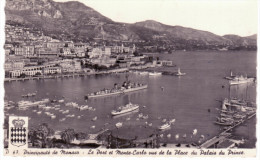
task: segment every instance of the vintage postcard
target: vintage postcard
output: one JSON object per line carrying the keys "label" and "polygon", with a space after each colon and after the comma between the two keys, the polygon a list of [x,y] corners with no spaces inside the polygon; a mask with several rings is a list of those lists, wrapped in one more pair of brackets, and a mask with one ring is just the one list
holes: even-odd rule
{"label": "vintage postcard", "polygon": [[2,77],[3,86],[2,90],[3,96],[1,101],[3,144],[3,157],[51,157],[55,156],[66,157],[138,157],[237,157],[256,158],[257,152],[256,142],[257,106],[256,90],[257,86],[257,45],[258,15],[257,0],[195,0],[161,0],[125,1],[111,0],[5,0],[3,10],[5,16],[3,42],[1,50],[3,58]]}

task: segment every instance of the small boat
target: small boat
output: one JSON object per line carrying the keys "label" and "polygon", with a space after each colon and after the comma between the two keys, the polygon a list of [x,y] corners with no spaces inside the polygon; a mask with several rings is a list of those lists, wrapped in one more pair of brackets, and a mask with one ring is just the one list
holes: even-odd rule
{"label": "small boat", "polygon": [[167,120],[168,119],[163,119],[162,122],[166,122]]}
{"label": "small boat", "polygon": [[171,138],[171,134],[169,134],[168,133],[167,138]]}
{"label": "small boat", "polygon": [[177,76],[181,76],[186,75],[186,73],[182,73],[180,70],[180,68],[178,68],[178,72],[176,74]]}
{"label": "small boat", "polygon": [[69,110],[65,110],[67,111],[62,111],[63,114],[65,114],[69,113]]}
{"label": "small boat", "polygon": [[62,99],[57,101],[60,103],[63,103],[64,101],[64,99]]}
{"label": "small boat", "polygon": [[73,114],[69,115],[66,115],[66,117],[69,117],[72,118],[76,116]]}
{"label": "small boat", "polygon": [[175,122],[175,119],[171,119],[169,122],[170,124],[171,122],[171,124]]}
{"label": "small boat", "polygon": [[88,105],[81,105],[79,108],[80,111],[84,110],[88,110],[89,109]]}
{"label": "small boat", "polygon": [[159,127],[159,130],[164,130],[170,128],[171,125],[168,123],[167,123],[163,124],[163,125]]}
{"label": "small boat", "polygon": [[55,119],[56,117],[56,115],[51,115],[51,119]]}
{"label": "small boat", "polygon": [[223,122],[215,121],[216,124],[220,125],[229,126],[233,125],[233,122]]}
{"label": "small boat", "polygon": [[143,117],[143,113],[139,113],[141,114],[138,114],[138,118],[142,118]]}
{"label": "small boat", "polygon": [[36,96],[36,93],[29,93],[25,95],[22,95],[22,97],[31,97]]}
{"label": "small boat", "polygon": [[37,113],[38,115],[42,113],[42,111],[38,111]]}
{"label": "small boat", "polygon": [[122,122],[118,122],[118,124],[117,122],[115,126],[118,128],[122,127],[123,123]]}
{"label": "small boat", "polygon": [[144,119],[148,119],[149,116],[147,115],[142,117]]}
{"label": "small boat", "polygon": [[163,74],[160,72],[151,72],[150,71],[149,76],[159,76]]}
{"label": "small boat", "polygon": [[217,118],[217,121],[215,121],[215,124],[227,126],[233,125],[234,123],[234,121],[232,120],[227,119],[223,118]]}
{"label": "small boat", "polygon": [[225,79],[230,80],[231,80],[235,77],[232,72],[231,70],[230,72],[230,76],[225,77]]}
{"label": "small boat", "polygon": [[196,135],[198,131],[199,130],[195,129],[193,131],[193,135]]}
{"label": "small boat", "polygon": [[149,73],[147,72],[143,71],[145,72],[139,72],[140,75],[147,75]]}
{"label": "small boat", "polygon": [[92,121],[96,121],[97,120],[97,116],[93,118]]}
{"label": "small boat", "polygon": [[63,118],[59,120],[61,122],[66,120],[66,118]]}

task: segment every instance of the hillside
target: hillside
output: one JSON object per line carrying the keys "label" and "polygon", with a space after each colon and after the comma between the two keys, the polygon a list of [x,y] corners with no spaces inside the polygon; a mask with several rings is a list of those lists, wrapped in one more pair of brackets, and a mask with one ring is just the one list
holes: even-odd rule
{"label": "hillside", "polygon": [[234,35],[219,36],[210,32],[177,26],[173,26],[167,25],[151,20],[130,24],[115,22],[99,13],[93,9],[79,2],[74,1],[70,2],[55,2],[51,0],[6,0],[6,5],[5,10],[7,22],[25,24],[32,27],[35,27],[41,30],[47,35],[63,40],[84,41],[95,41],[96,39],[100,39],[108,41],[126,41],[136,43],[142,42],[145,45],[175,45],[184,48],[187,46],[191,48],[198,47],[202,49],[206,48],[200,46],[217,45],[225,46],[234,45],[256,45],[256,40],[254,36],[250,37],[241,37]]}

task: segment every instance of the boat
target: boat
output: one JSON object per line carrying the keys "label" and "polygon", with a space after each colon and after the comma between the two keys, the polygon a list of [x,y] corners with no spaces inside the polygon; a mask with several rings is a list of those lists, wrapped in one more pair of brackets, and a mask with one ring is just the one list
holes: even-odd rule
{"label": "boat", "polygon": [[63,103],[64,101],[64,99],[62,99],[58,100],[59,103]]}
{"label": "boat", "polygon": [[[112,114],[112,117],[114,119],[115,119],[129,115],[139,112],[139,109],[137,109],[130,112],[127,112],[122,114],[113,116]],[[132,118],[129,117],[127,118],[126,119],[126,120],[130,120]]]}
{"label": "boat", "polygon": [[115,126],[118,128],[122,127],[123,123],[122,122],[118,122],[118,124],[117,122]]}
{"label": "boat", "polygon": [[232,72],[231,70],[230,72],[230,76],[225,77],[225,79],[230,80],[234,79],[235,77]]}
{"label": "boat", "polygon": [[178,68],[178,72],[176,74],[177,76],[181,76],[186,75],[186,73],[182,73],[180,70],[180,68]]}
{"label": "boat", "polygon": [[143,71],[145,72],[139,72],[140,75],[147,75],[149,73],[147,72]]}
{"label": "boat", "polygon": [[159,76],[163,74],[160,72],[151,72],[150,71],[149,76]]}
{"label": "boat", "polygon": [[157,129],[162,130],[164,130],[170,128],[171,124],[170,126],[170,123],[166,123],[164,124]]}
{"label": "boat", "polygon": [[131,112],[135,110],[139,109],[139,105],[130,103],[128,103],[128,104],[124,106],[120,106],[117,110],[114,110],[110,113],[114,116],[122,114],[129,112]]}
{"label": "boat", "polygon": [[97,120],[97,116],[95,116],[92,120],[92,121],[96,121]]}
{"label": "boat", "polygon": [[79,108],[80,111],[87,110],[89,109],[88,105],[81,105]]}
{"label": "boat", "polygon": [[233,125],[233,122],[223,122],[215,121],[216,124],[220,125],[229,126]]}
{"label": "boat", "polygon": [[36,93],[29,93],[25,95],[22,95],[22,97],[31,97],[36,96]]}
{"label": "boat", "polygon": [[232,85],[245,84],[243,83],[254,82],[255,80],[255,78],[250,78],[246,76],[247,77],[245,77],[241,75],[242,76],[237,76],[235,77],[231,80],[229,80],[229,84]]}
{"label": "boat", "polygon": [[109,96],[122,94],[130,92],[137,91],[149,88],[147,84],[134,83],[128,82],[124,82],[122,86],[123,87],[118,88],[116,84],[115,83],[115,87],[111,89],[104,89],[97,92],[91,93],[85,96],[86,99],[92,98],[105,97]]}
{"label": "boat", "polygon": [[171,119],[169,122],[170,124],[171,122],[171,124],[175,122],[175,119]]}
{"label": "boat", "polygon": [[223,118],[218,118],[217,116],[217,121],[215,121],[215,124],[227,126],[230,126],[234,124],[234,121],[229,119]]}

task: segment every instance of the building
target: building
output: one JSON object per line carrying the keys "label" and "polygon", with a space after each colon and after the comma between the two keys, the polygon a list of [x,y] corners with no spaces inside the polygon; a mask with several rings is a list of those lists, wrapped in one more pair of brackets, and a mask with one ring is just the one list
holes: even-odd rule
{"label": "building", "polygon": [[18,46],[14,47],[15,56],[16,55],[24,55],[24,48],[21,46]]}
{"label": "building", "polygon": [[34,55],[35,54],[34,49],[36,47],[32,46],[25,46],[23,47],[24,49],[24,56],[29,57]]}
{"label": "building", "polygon": [[102,57],[98,58],[89,59],[91,60],[89,61],[93,64],[96,64],[100,66],[104,66],[109,67],[115,64],[116,62],[116,58]]}
{"label": "building", "polygon": [[60,74],[61,72],[61,67],[48,67],[50,68],[45,68],[44,67],[43,72],[46,76],[46,74]]}
{"label": "building", "polygon": [[99,58],[105,56],[110,56],[111,54],[111,48],[106,47],[104,48],[93,48],[91,52],[88,52],[88,54],[90,59],[93,58]]}
{"label": "building", "polygon": [[116,44],[116,46],[112,46],[111,48],[111,52],[114,53],[135,53],[133,52],[137,49],[136,48],[134,43],[132,49],[131,47],[127,47],[122,44],[121,46],[117,46]]}
{"label": "building", "polygon": [[56,49],[61,48],[65,46],[65,43],[63,42],[47,42],[46,45],[47,48]]}
{"label": "building", "polygon": [[48,65],[43,65],[35,66],[25,67],[21,69],[18,69],[9,71],[10,78],[11,77],[18,77],[22,75],[23,74],[27,76],[34,76],[38,74],[42,75],[43,74],[43,70],[46,68],[50,68],[55,66],[55,64],[46,64]]}
{"label": "building", "polygon": [[62,72],[80,72],[82,71],[81,62],[76,60],[70,60],[66,59],[68,60],[64,60],[58,64],[61,66],[62,70]]}
{"label": "building", "polygon": [[20,69],[24,68],[25,64],[23,61],[8,61],[10,62],[5,62],[4,67],[5,71],[16,70],[16,69]]}

